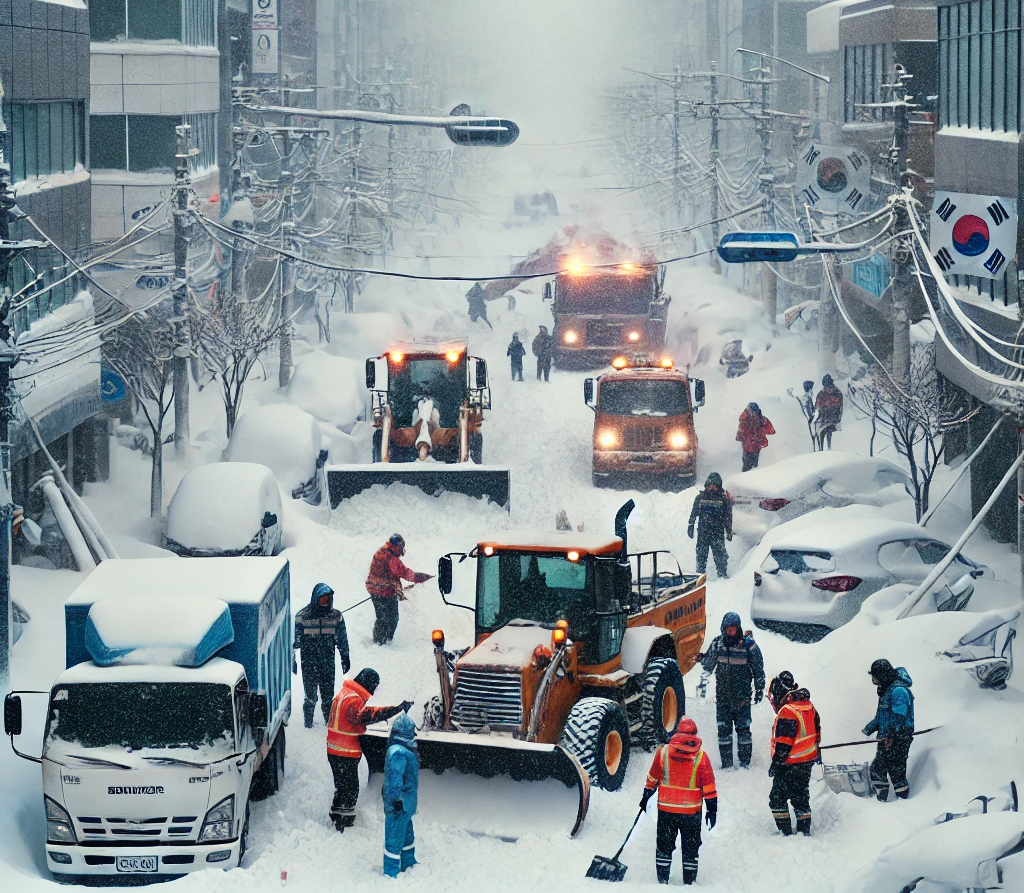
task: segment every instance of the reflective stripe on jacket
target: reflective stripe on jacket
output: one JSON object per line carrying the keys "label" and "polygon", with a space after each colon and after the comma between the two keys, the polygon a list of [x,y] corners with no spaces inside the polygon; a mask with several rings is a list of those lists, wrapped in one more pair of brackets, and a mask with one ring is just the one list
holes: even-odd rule
{"label": "reflective stripe on jacket", "polygon": [[774,723],[771,747],[773,759],[778,745],[784,745],[788,751],[783,762],[788,765],[810,762],[817,759],[820,736],[819,722],[817,712],[810,700],[787,702],[781,707]]}
{"label": "reflective stripe on jacket", "polygon": [[658,749],[648,775],[646,786],[649,790],[658,787],[658,808],[669,813],[694,814],[700,812],[702,801],[717,798],[714,774],[708,757],[700,747],[695,749],[686,741],[679,743],[672,741]]}
{"label": "reflective stripe on jacket", "polygon": [[366,731],[366,725],[362,722],[360,716],[371,693],[350,679],[346,679],[332,702],[327,728],[327,750],[329,754],[358,759],[362,754],[359,736]]}

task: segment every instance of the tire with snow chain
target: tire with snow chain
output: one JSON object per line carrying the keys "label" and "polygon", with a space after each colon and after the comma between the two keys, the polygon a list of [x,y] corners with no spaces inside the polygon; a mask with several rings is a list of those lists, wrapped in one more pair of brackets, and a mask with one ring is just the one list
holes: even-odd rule
{"label": "tire with snow chain", "polygon": [[641,684],[640,739],[645,746],[658,745],[668,741],[685,712],[685,692],[683,678],[675,658],[650,658],[647,663]]}
{"label": "tire with snow chain", "polygon": [[572,709],[566,722],[561,744],[577,758],[593,783],[603,789],[611,791],[618,790],[624,781],[630,753],[630,740],[628,719],[622,707],[615,702],[604,698],[589,697],[579,700]]}

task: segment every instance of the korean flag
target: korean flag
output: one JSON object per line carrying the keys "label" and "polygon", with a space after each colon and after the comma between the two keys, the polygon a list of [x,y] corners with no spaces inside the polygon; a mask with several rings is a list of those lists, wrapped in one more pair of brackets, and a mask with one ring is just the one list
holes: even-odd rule
{"label": "korean flag", "polygon": [[940,191],[936,191],[931,216],[930,248],[936,261],[947,276],[964,275],[990,279],[1000,278],[1015,254],[1017,223],[1017,205],[1015,199],[1009,198]]}

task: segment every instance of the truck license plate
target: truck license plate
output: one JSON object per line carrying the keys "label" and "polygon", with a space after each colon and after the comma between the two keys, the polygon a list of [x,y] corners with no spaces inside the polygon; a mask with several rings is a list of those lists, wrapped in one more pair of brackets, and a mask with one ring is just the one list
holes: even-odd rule
{"label": "truck license plate", "polygon": [[132,873],[153,872],[157,872],[157,856],[120,856],[116,858],[116,868],[118,872]]}

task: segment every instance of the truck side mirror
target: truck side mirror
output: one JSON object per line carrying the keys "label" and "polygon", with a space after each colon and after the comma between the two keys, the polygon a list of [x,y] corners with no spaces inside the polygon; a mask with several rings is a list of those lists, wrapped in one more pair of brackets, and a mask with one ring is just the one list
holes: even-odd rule
{"label": "truck side mirror", "polygon": [[17,736],[22,733],[23,715],[21,699],[19,695],[13,694],[9,694],[5,697],[4,704],[4,733],[11,736]]}
{"label": "truck side mirror", "polygon": [[372,391],[375,387],[375,374],[376,370],[375,365],[375,358],[370,358],[366,360],[365,367],[365,376],[366,388]]}
{"label": "truck side mirror", "polygon": [[487,368],[486,361],[478,357],[475,361],[476,387],[480,389],[487,387]]}
{"label": "truck side mirror", "polygon": [[438,561],[438,587],[441,594],[446,595],[451,594],[453,587],[453,564],[451,556],[443,556]]}
{"label": "truck side mirror", "polygon": [[593,408],[594,388],[594,381],[591,377],[584,380],[584,397],[585,403]]}
{"label": "truck side mirror", "polygon": [[694,395],[696,406],[704,406],[706,395],[705,382],[700,379],[694,379]]}
{"label": "truck side mirror", "polygon": [[547,282],[544,287],[543,298],[544,301],[551,301],[553,298],[552,282]]}
{"label": "truck side mirror", "polygon": [[266,693],[251,693],[249,700],[249,719],[251,728],[255,731],[263,731],[268,727],[269,715],[268,699]]}

